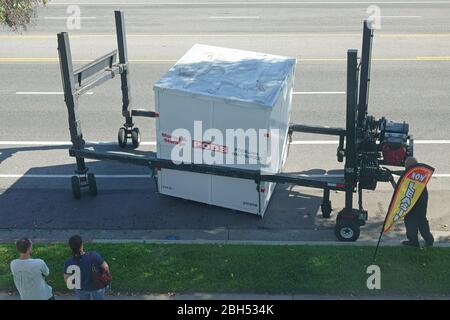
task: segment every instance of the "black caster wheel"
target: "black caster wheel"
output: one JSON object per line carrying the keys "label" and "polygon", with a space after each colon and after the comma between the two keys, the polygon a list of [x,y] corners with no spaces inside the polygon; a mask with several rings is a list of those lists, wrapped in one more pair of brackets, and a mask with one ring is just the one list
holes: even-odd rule
{"label": "black caster wheel", "polygon": [[337,238],[339,241],[350,242],[356,241],[359,237],[360,233],[360,226],[357,221],[353,220],[349,220],[339,219],[336,223],[335,230],[335,234]]}
{"label": "black caster wheel", "polygon": [[132,131],[131,137],[132,139],[132,144],[134,148],[138,148],[140,144],[141,140],[141,138],[140,133],[138,128],[134,128]]}
{"label": "black caster wheel", "polygon": [[327,219],[331,217],[332,208],[331,203],[331,201],[327,201],[329,202],[323,203],[322,202],[321,207],[322,217],[326,219]]}
{"label": "black caster wheel", "polygon": [[71,179],[71,183],[73,195],[75,199],[79,200],[81,197],[81,189],[80,180],[78,176],[72,176]]}
{"label": "black caster wheel", "polygon": [[123,127],[121,127],[118,132],[118,143],[121,149],[122,148],[126,148],[127,144],[127,138],[126,129]]}
{"label": "black caster wheel", "polygon": [[89,173],[87,176],[87,179],[89,187],[89,192],[92,196],[96,196],[98,192],[97,189],[96,181],[95,176],[93,173]]}

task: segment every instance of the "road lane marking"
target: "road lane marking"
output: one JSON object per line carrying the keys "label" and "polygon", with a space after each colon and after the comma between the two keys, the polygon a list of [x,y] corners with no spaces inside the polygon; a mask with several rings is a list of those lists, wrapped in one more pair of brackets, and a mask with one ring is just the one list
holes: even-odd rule
{"label": "road lane marking", "polygon": [[[47,16],[43,18],[46,20],[65,20],[72,19],[72,17],[66,16]],[[91,17],[77,16],[76,19],[90,20],[94,20],[97,18],[95,17]]]}
{"label": "road lane marking", "polygon": [[[356,4],[363,5],[380,4],[384,5],[395,4],[450,4],[450,1],[442,0],[416,1],[378,1],[373,1],[236,1],[222,2],[218,1],[210,2],[212,1],[200,2],[76,2],[77,5],[94,6],[92,5],[99,6],[153,6],[206,6],[229,5],[281,5],[343,5]],[[46,6],[57,6],[62,5],[67,6],[67,3],[57,2],[49,2]]]}
{"label": "road lane marking", "polygon": [[[63,95],[63,92],[44,92],[46,91],[38,92],[40,91],[32,92],[21,92],[19,91],[14,93],[17,95]],[[92,92],[87,92],[84,94],[88,95],[92,95],[94,93]]]}
{"label": "road lane marking", "polygon": [[[0,146],[20,146],[25,145],[36,146],[60,146],[69,145],[73,144],[69,141],[0,141]],[[336,145],[340,142],[337,140],[296,140],[291,142],[292,145]],[[424,145],[435,144],[450,144],[450,140],[435,139],[437,140],[414,140],[414,144],[420,144]],[[117,141],[86,141],[86,145],[117,145]],[[157,141],[146,141],[141,143],[141,145],[146,146],[155,146]]]}
{"label": "road lane marking", "polygon": [[[33,146],[68,146],[72,145],[72,142],[68,141],[0,141],[0,146],[2,145],[6,146],[11,145],[15,145],[22,146],[20,145],[28,146],[26,145]],[[86,145],[117,145],[119,144],[115,141],[86,141]],[[147,141],[149,142],[141,142],[140,145],[147,146],[155,146],[157,142],[151,141]]]}
{"label": "road lane marking", "polygon": [[[428,62],[439,61],[450,61],[450,56],[418,56],[414,57],[405,57],[377,58],[372,58],[372,61],[410,61],[423,62],[430,61]],[[56,57],[35,57],[37,58],[29,57],[0,57],[0,63],[6,63],[10,62],[17,63],[27,63],[31,62],[36,63],[59,63],[59,59]],[[178,61],[177,59],[129,59],[129,63],[174,63]],[[298,58],[298,61],[305,62],[344,62],[348,60],[345,58]],[[87,62],[93,62],[89,59],[76,59],[72,61],[76,63]]]}
{"label": "road lane marking", "polygon": [[[302,92],[298,91],[300,92],[292,92],[293,95],[328,95],[341,94],[345,94],[345,91],[321,91],[323,92],[317,91],[306,91]],[[63,95],[63,92],[55,92],[47,91],[49,92],[43,91],[18,91],[14,93],[17,95]],[[92,93],[94,92],[88,92],[85,94],[90,95],[94,94]]]}
{"label": "road lane marking", "polygon": [[321,91],[323,92],[315,91],[311,91],[309,92],[292,92],[293,95],[328,95],[340,94],[344,94],[347,92],[343,91]]}
{"label": "road lane marking", "polygon": [[[49,63],[59,63],[59,58],[55,57],[41,57],[37,58],[25,57],[0,57],[0,62],[13,62],[26,63],[31,62],[38,63],[42,62]],[[175,59],[129,59],[129,62],[140,63],[173,63],[179,61]],[[74,59],[73,62],[76,63],[84,63],[91,62],[94,60],[88,59]]]}
{"label": "road lane marking", "polygon": [[[336,145],[340,142],[337,140],[299,140],[295,141],[291,141],[293,142],[290,144],[297,145]],[[414,140],[414,144],[420,144],[424,145],[433,144],[450,144],[450,140]]]}
{"label": "road lane marking", "polygon": [[[66,179],[71,178],[74,174],[0,174],[0,178],[7,179],[35,178],[39,178],[40,179],[44,178],[57,179]],[[125,174],[121,175],[115,174],[95,174],[95,177],[101,179],[150,179],[153,177],[149,174]],[[300,177],[319,178],[336,178],[343,177],[343,174],[329,174],[331,175],[323,174],[313,174],[309,175],[303,174],[295,175]],[[450,178],[450,174],[433,174],[433,178]]]}
{"label": "road lane marking", "polygon": [[414,144],[450,144],[450,140],[414,140]]}
{"label": "road lane marking", "polygon": [[423,18],[420,16],[380,16],[380,18],[396,19],[397,18],[401,19],[416,18]]}
{"label": "road lane marking", "polygon": [[[166,37],[170,38],[177,37],[246,37],[262,37],[266,38],[271,37],[315,37],[356,37],[360,38],[361,34],[349,32],[347,33],[335,33],[325,32],[319,33],[297,32],[269,32],[265,33],[261,32],[250,33],[242,32],[238,32],[234,33],[213,33],[197,34],[193,33],[179,34],[170,33],[166,34],[147,34],[143,33],[139,34],[128,34],[126,38],[131,38],[136,37],[140,38],[145,37]],[[450,37],[450,32],[431,32],[429,33],[377,33],[377,37],[388,38],[406,37],[411,38],[417,37],[419,38]],[[30,40],[35,39],[39,40],[44,39],[56,39],[55,34],[17,35],[10,34],[12,35],[0,35],[0,39],[9,40]],[[116,35],[111,33],[97,34],[90,34],[70,33],[70,39],[111,37],[115,39]]]}
{"label": "road lane marking", "polygon": [[[70,178],[74,175],[72,174],[0,174],[0,178]],[[98,178],[114,178],[112,179],[121,178],[151,178],[151,174],[147,175],[139,174],[141,175],[126,174],[120,175],[114,174],[108,175],[96,174],[95,177]]]}
{"label": "road lane marking", "polygon": [[416,57],[418,60],[429,61],[450,61],[450,56],[420,56]]}
{"label": "road lane marking", "polygon": [[299,140],[297,141],[292,141],[291,144],[294,145],[336,145],[340,142],[336,140]]}
{"label": "road lane marking", "polygon": [[260,19],[260,16],[211,16],[208,18],[212,19],[216,19],[219,20],[223,19],[238,20],[252,20],[252,19],[256,20]]}

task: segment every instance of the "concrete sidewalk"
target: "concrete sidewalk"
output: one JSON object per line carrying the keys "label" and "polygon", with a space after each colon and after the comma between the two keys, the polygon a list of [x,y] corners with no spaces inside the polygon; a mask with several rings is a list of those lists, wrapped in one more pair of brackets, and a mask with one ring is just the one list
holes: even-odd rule
{"label": "concrete sidewalk", "polygon": [[[322,294],[324,295],[314,294],[262,294],[240,293],[187,293],[181,294],[168,293],[164,294],[146,294],[108,295],[106,300],[221,300],[307,300],[450,300],[450,296],[434,295],[403,295],[378,293],[361,295],[353,295],[347,294],[335,295]],[[0,292],[0,300],[19,300],[19,296],[15,293],[7,292]],[[76,296],[72,294],[55,294],[56,300],[77,300]]]}
{"label": "concrete sidewalk", "polygon": [[[379,234],[379,230],[373,230],[363,233],[357,242],[340,242],[336,240],[333,230],[307,230],[285,229],[281,230],[261,229],[234,229],[219,228],[215,229],[171,229],[149,230],[119,230],[81,229],[0,229],[0,242],[13,242],[25,235],[36,242],[66,242],[68,238],[74,234],[81,234],[86,241],[102,243],[126,243],[130,242],[145,243],[197,244],[219,244],[272,245],[332,245],[373,246],[377,244]],[[381,245],[386,246],[399,246],[402,240],[405,240],[405,232],[402,227],[398,232],[394,230],[383,236]],[[450,247],[450,231],[433,231],[436,247]]]}

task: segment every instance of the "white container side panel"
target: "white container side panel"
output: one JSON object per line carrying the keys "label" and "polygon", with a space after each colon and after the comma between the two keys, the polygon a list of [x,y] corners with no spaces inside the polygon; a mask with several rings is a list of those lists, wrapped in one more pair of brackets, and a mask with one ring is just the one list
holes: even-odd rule
{"label": "white container side panel", "polygon": [[[227,177],[213,176],[212,177],[211,202],[216,205],[232,209],[255,214],[259,214],[260,209],[259,208],[258,192],[256,190],[256,183],[252,180]],[[266,199],[262,199],[263,202]]]}
{"label": "white container side panel", "polygon": [[[268,130],[270,111],[266,108],[249,108],[245,106],[223,102],[214,102],[212,121],[212,127],[220,131],[223,137],[223,141],[212,141],[218,145],[224,145],[226,150],[221,156],[223,160],[224,166],[258,170],[261,168],[260,150],[260,143],[268,144],[268,139],[264,137],[261,140],[260,133]],[[212,140],[210,136],[206,140]]]}
{"label": "white container side panel", "polygon": [[280,172],[287,158],[287,151],[288,141],[287,135],[289,126],[292,101],[292,95],[294,80],[294,69],[287,78],[282,88],[281,93],[277,102],[271,113],[270,119],[271,117],[270,129],[276,129],[278,133],[278,137],[272,137],[270,141],[279,144],[277,145],[271,145],[270,147],[273,152],[271,152],[272,159],[270,169],[275,172]]}
{"label": "white container side panel", "polygon": [[163,194],[182,198],[186,199],[211,204],[211,177],[210,175],[166,169],[161,169],[158,173],[158,191]]}
{"label": "white container side panel", "polygon": [[[185,137],[187,133],[191,137],[186,137],[188,141],[184,141],[186,146],[190,146],[193,140],[200,139],[202,137],[195,137],[194,126],[196,121],[206,128],[211,127],[212,101],[196,99],[192,97],[175,94],[169,91],[158,91],[158,106],[157,111],[159,112],[157,131],[158,157],[165,159],[172,159],[172,150],[179,140],[180,137]],[[202,156],[202,149],[193,148],[190,153],[189,161],[193,161],[195,156],[197,158]]]}
{"label": "white container side panel", "polygon": [[[231,160],[231,163],[224,163],[225,166],[257,170],[261,169],[261,162],[259,148],[259,144],[262,143],[268,144],[268,140],[263,136],[261,140],[260,132],[267,132],[270,121],[270,111],[266,108],[249,108],[238,103],[234,104],[216,101],[214,104],[213,119],[213,128],[218,129],[223,135],[224,139],[223,143],[228,151],[223,155],[225,160]],[[256,182],[250,180],[217,176],[213,176],[211,184],[211,202],[216,205],[232,209],[250,213],[263,215],[265,210],[264,206],[268,202],[267,193],[258,194]],[[223,141],[215,141],[219,146]],[[241,135],[240,139],[236,138],[237,135]]]}
{"label": "white container side panel", "polygon": [[295,77],[295,66],[291,71],[286,81],[286,89],[283,93],[284,111],[283,113],[284,117],[281,121],[284,131],[284,136],[285,142],[283,147],[282,156],[282,162],[281,166],[283,166],[287,158],[288,144],[288,138],[287,136],[289,128],[291,111],[292,107],[292,102],[294,85]]}

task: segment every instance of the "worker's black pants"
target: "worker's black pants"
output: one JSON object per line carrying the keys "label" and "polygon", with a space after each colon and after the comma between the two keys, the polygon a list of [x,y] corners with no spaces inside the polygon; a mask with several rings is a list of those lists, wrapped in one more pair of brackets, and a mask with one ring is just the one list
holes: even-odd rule
{"label": "worker's black pants", "polygon": [[406,229],[406,234],[409,241],[414,245],[419,246],[418,231],[420,231],[420,233],[423,238],[428,245],[432,245],[434,241],[433,235],[431,234],[429,225],[428,221],[426,217],[426,212],[415,211],[417,212],[412,212],[404,218]]}

